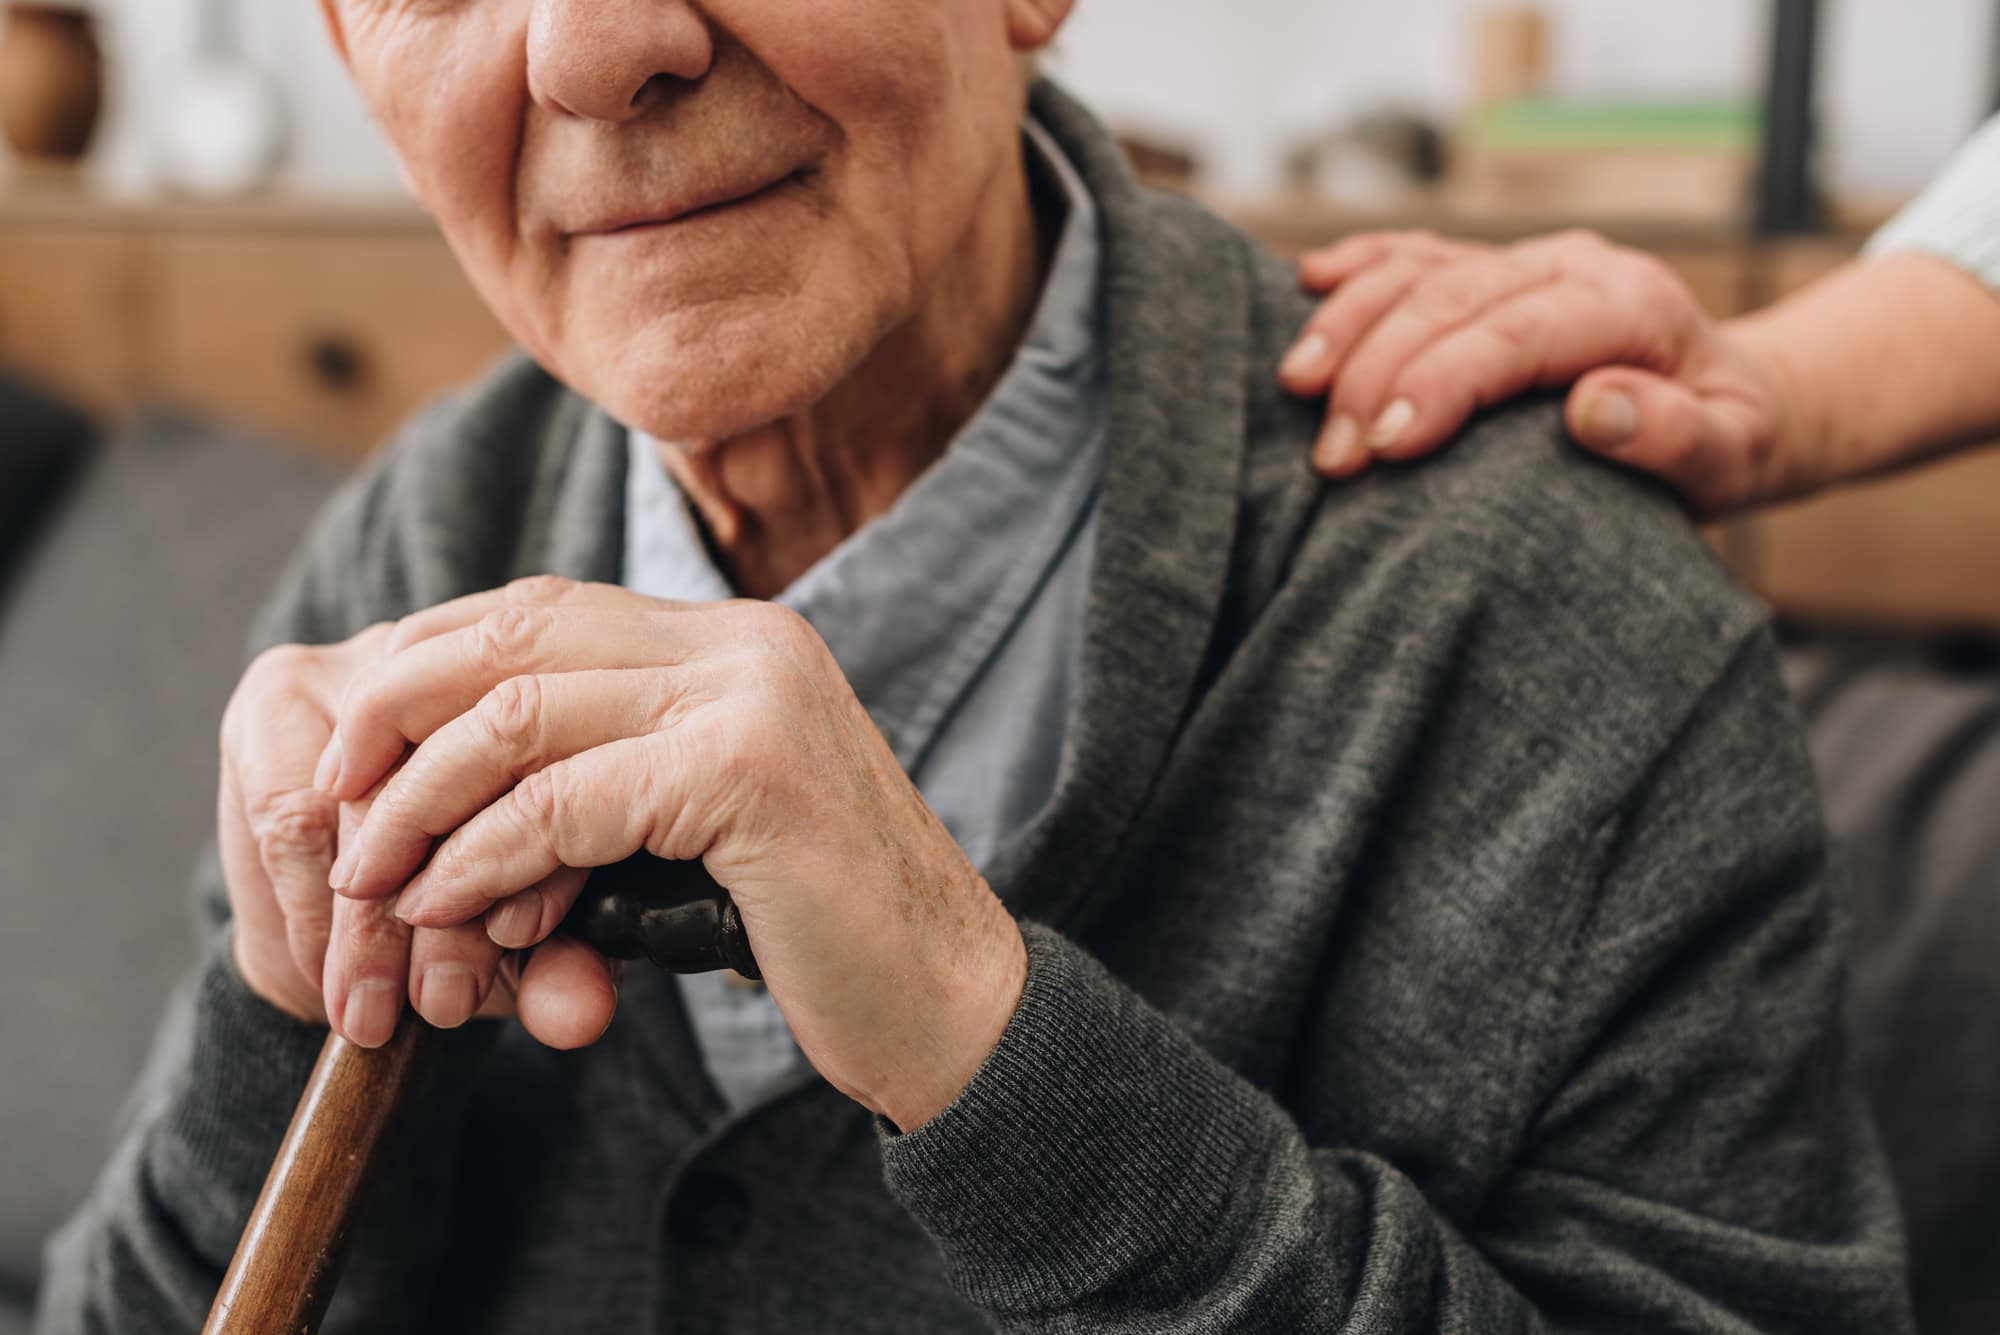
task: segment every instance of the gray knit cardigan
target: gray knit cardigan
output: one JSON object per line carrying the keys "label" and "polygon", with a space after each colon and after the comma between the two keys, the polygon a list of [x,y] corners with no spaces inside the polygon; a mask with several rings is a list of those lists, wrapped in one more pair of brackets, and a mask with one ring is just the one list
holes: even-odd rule
{"label": "gray knit cardigan", "polygon": [[[1326,489],[1303,463],[1319,409],[1280,396],[1272,369],[1306,310],[1287,269],[1198,208],[1137,189],[1099,126],[1046,85],[1035,103],[1102,203],[1108,294],[1109,452],[1079,681],[1055,798],[1002,854],[991,881],[1029,929],[1027,992],[995,1053],[946,1113],[899,1138],[809,1073],[732,1117],[707,1083],[669,979],[633,974],[612,1033],[592,1050],[557,1055],[494,1023],[453,1034],[377,1196],[328,1330],[380,1332],[1324,1332],[1745,1331],[1888,1335],[1909,1329],[1899,1226],[1841,1037],[1842,915],[1811,776],[1762,622],[1662,496],[1570,453],[1546,404],[1491,414],[1430,465]],[[282,582],[262,638],[317,642],[533,571],[618,579],[623,432],[529,363],[518,360],[422,418],[325,513]],[[200,1324],[320,1040],[247,993],[218,945],[172,1005],[128,1128],[94,1196],[51,1247],[41,1331],[194,1332]]]}

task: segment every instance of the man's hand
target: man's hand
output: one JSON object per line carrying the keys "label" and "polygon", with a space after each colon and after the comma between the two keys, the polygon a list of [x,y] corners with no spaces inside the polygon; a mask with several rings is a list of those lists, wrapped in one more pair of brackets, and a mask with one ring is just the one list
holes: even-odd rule
{"label": "man's hand", "polygon": [[1567,423],[1576,442],[1621,463],[1657,474],[1678,490],[1698,516],[1711,517],[1808,489],[1818,481],[1818,465],[1780,441],[1788,405],[1783,370],[1713,324],[1683,283],[1657,259],[1584,233],[1567,233],[1500,248],[1409,233],[1360,235],[1306,257],[1300,269],[1307,289],[1329,294],[1280,368],[1282,384],[1301,397],[1331,393],[1327,424],[1314,450],[1313,465],[1330,478],[1353,477],[1375,461],[1417,459],[1445,443],[1475,412],[1533,389],[1571,386]]}
{"label": "man's hand", "polygon": [[[366,816],[367,800],[338,804],[315,786],[315,770],[332,733],[335,710],[347,683],[391,646],[392,628],[381,625],[337,646],[281,646],[260,656],[241,678],[222,724],[218,822],[219,848],[232,911],[234,962],[247,985],[269,1003],[309,1023],[328,1023],[359,1044],[376,1047],[392,1034],[407,991],[434,1025],[460,1025],[487,1001],[501,951],[478,929],[414,934],[383,905],[335,899],[327,880],[340,843]],[[504,989],[489,1009],[505,1010]]]}
{"label": "man's hand", "polygon": [[[523,1020],[545,1007],[578,1033],[610,1019],[601,958],[554,932],[581,888],[577,870],[614,864],[642,850],[667,860],[700,860],[736,901],[766,980],[805,1055],[836,1088],[909,1130],[948,1105],[989,1054],[1012,1015],[1025,979],[1026,952],[1017,926],[913,787],[815,632],[797,615],[769,603],[669,604],[613,588],[541,578],[442,606],[401,623],[391,651],[350,686],[337,714],[339,765],[326,791],[351,802],[379,786],[370,811],[331,874],[343,897],[374,908],[393,902],[404,919],[432,930],[478,923],[508,947],[541,942],[520,983]],[[564,976],[536,974],[551,950]]]}

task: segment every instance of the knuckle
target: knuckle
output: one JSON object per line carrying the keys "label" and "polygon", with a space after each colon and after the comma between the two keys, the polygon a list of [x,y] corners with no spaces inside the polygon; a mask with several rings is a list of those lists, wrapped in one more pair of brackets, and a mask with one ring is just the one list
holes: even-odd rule
{"label": "knuckle", "polygon": [[293,790],[253,798],[247,814],[260,850],[267,859],[296,860],[325,856],[332,851],[335,830],[329,802],[315,791]]}
{"label": "knuckle", "polygon": [[[383,634],[373,642],[376,657],[384,659],[394,657],[421,642],[427,637],[423,622],[416,613],[383,625]],[[364,644],[357,640],[357,648]]]}
{"label": "knuckle", "polygon": [[301,645],[287,644],[266,649],[257,655],[246,668],[230,698],[224,713],[224,735],[228,736],[247,721],[247,716],[272,697],[297,693],[308,684],[314,661],[314,650]]}
{"label": "knuckle", "polygon": [[553,829],[562,809],[565,778],[563,767],[554,766],[534,772],[522,779],[513,790],[513,803],[522,820],[533,828],[545,832]]}
{"label": "knuckle", "polygon": [[520,605],[543,605],[562,601],[572,595],[579,586],[577,581],[554,574],[539,574],[512,580],[505,588],[504,592],[508,602]]}
{"label": "knuckle", "polygon": [[1626,281],[1644,289],[1656,289],[1669,285],[1678,285],[1672,269],[1656,255],[1639,251],[1619,251],[1615,257],[1619,270]]}
{"label": "knuckle", "polygon": [[1437,404],[1450,394],[1458,377],[1446,377],[1440,374],[1439,357],[1434,355],[1417,358],[1397,376],[1392,392],[1393,399],[1406,399],[1414,403]]}
{"label": "knuckle", "polygon": [[1483,290],[1484,265],[1479,258],[1448,262],[1433,270],[1421,280],[1406,313],[1407,317],[1423,324],[1454,322],[1464,318],[1478,308]]}
{"label": "knuckle", "polygon": [[386,685],[385,670],[379,665],[366,668],[350,680],[341,694],[338,712],[340,730],[357,729],[368,730],[380,725],[385,711],[382,701]]}
{"label": "knuckle", "polygon": [[1378,358],[1367,355],[1365,349],[1343,372],[1335,386],[1332,403],[1336,412],[1352,415],[1363,414],[1380,402],[1386,376],[1377,366]]}
{"label": "knuckle", "polygon": [[1532,362],[1538,354],[1543,342],[1543,332],[1535,317],[1530,313],[1515,309],[1502,309],[1483,322],[1483,332],[1496,341],[1507,356],[1508,363],[1517,365],[1524,360]]}
{"label": "knuckle", "polygon": [[484,696],[477,707],[477,716],[492,738],[511,752],[532,747],[539,737],[544,695],[541,679],[531,676],[517,676],[501,682]]}
{"label": "knuckle", "polygon": [[473,628],[473,654],[484,666],[500,668],[519,660],[539,643],[551,619],[546,611],[537,607],[518,606],[503,608],[487,614]]}
{"label": "knuckle", "polygon": [[380,656],[386,647],[394,643],[405,624],[400,621],[377,621],[336,647],[348,656],[369,659]]}
{"label": "knuckle", "polygon": [[295,683],[304,680],[314,660],[315,650],[302,644],[283,644],[264,649],[252,662],[245,676],[257,678],[260,682],[267,680],[283,684]]}
{"label": "knuckle", "polygon": [[795,660],[815,652],[822,642],[807,620],[793,609],[771,602],[746,604],[744,615],[750,627],[750,639],[755,645],[781,658]]}
{"label": "knuckle", "polygon": [[333,952],[348,960],[365,960],[376,963],[407,960],[410,930],[390,913],[384,905],[355,905],[354,910],[336,915]]}
{"label": "knuckle", "polygon": [[1326,252],[1335,262],[1364,267],[1378,262],[1390,254],[1398,242],[1393,234],[1379,233],[1364,233],[1347,238]]}
{"label": "knuckle", "polygon": [[1665,261],[1649,254],[1634,257],[1634,280],[1640,299],[1650,307],[1670,309],[1689,305],[1688,292],[1680,277]]}

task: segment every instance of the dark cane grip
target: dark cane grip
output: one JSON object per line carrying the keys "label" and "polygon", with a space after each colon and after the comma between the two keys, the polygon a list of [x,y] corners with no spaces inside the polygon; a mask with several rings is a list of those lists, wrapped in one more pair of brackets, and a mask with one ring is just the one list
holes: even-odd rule
{"label": "dark cane grip", "polygon": [[645,959],[674,973],[699,973],[730,969],[749,979],[762,978],[739,912],[727,890],[714,880],[700,862],[675,862],[643,855],[595,871],[564,923],[567,929],[608,956],[623,960]]}

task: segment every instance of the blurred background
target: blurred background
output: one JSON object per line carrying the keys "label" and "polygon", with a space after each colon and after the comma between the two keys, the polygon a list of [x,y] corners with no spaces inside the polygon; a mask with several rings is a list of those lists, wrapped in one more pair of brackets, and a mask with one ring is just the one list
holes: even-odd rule
{"label": "blurred background", "polygon": [[[1539,4],[1414,0],[1392,5],[1320,0],[1083,0],[1051,67],[1129,137],[1136,158],[1155,179],[1197,192],[1287,252],[1366,227],[1422,226],[1495,239],[1579,223],[1662,254],[1719,315],[1765,304],[1832,266],[1939,168],[2000,97],[2000,6],[1989,0],[1546,0]],[[316,4],[208,0],[110,0],[57,4],[11,2],[0,37],[0,105],[10,146],[0,168],[0,361],[101,418],[164,408],[352,461],[421,400],[474,371],[504,343],[413,204],[323,36]],[[2000,625],[2000,554],[1965,552],[1957,534],[2000,483],[2000,465],[1986,459],[1734,529],[1720,540],[1740,574],[1785,609],[1821,619]]]}
{"label": "blurred background", "polygon": [[[212,822],[215,723],[239,670],[248,615],[326,492],[417,405],[476,372],[506,345],[400,180],[324,40],[312,0],[0,0],[0,851],[0,1175],[0,1335],[23,1328],[41,1236],[74,1205],[101,1162],[114,1106],[132,1079],[158,999],[188,961],[184,876]],[[1555,0],[1529,5],[1453,0],[1082,0],[1050,68],[1113,123],[1148,177],[1205,199],[1288,253],[1362,229],[1418,226],[1495,240],[1579,224],[1661,254],[1719,316],[1764,305],[1836,265],[1921,186],[2000,100],[2000,2],[1981,0]],[[2000,626],[2000,452],[1731,525],[1713,540],[1739,576],[1794,625],[1893,644],[1989,670]]]}

